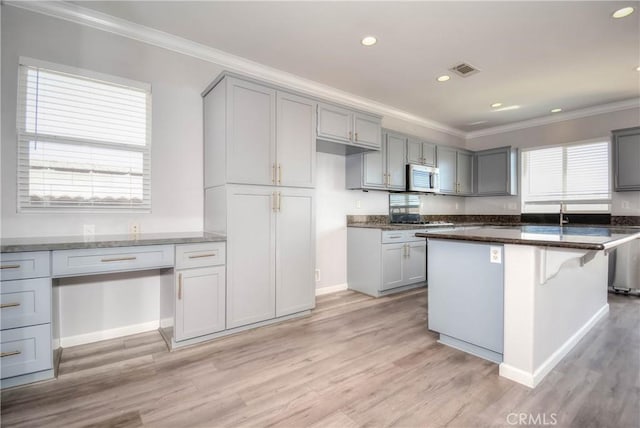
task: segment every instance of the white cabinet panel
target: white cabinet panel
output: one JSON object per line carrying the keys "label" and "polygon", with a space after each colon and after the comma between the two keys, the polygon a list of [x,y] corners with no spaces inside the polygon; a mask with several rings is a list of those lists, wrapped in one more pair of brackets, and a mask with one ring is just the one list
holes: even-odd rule
{"label": "white cabinet panel", "polygon": [[613,150],[614,190],[618,192],[621,191],[633,191],[640,190],[640,127],[626,129],[613,131]]}
{"label": "white cabinet panel", "polygon": [[457,189],[456,163],[457,153],[455,149],[441,147],[439,146],[437,150],[437,156],[439,172],[440,188],[440,193],[455,194]]}
{"label": "white cabinet panel", "polygon": [[406,140],[405,136],[389,133],[386,136],[386,168],[388,176],[387,182],[389,190],[405,190],[406,188],[405,180],[406,172],[406,166],[405,162],[406,156]]}
{"label": "white cabinet panel", "polygon": [[49,251],[39,251],[36,252],[2,253],[0,257],[0,280],[5,280],[24,279],[29,278],[46,277],[50,276],[50,255]]}
{"label": "white cabinet panel", "polygon": [[275,185],[273,167],[276,162],[276,135],[275,131],[276,93],[274,89],[232,78],[228,78],[227,85],[227,179],[230,183]]}
{"label": "white cabinet panel", "polygon": [[182,270],[176,273],[176,299],[175,340],[179,341],[218,332],[225,329],[225,270],[223,266]]}
{"label": "white cabinet panel", "polygon": [[314,274],[315,258],[315,246],[314,207],[312,194],[308,191],[300,191],[288,190],[281,193],[276,225],[276,316],[283,316],[313,308],[315,304]]}
{"label": "white cabinet panel", "polygon": [[42,324],[40,325],[4,330],[0,331],[0,351],[2,355],[1,368],[1,376],[3,379],[24,374],[47,370],[52,368],[52,357],[51,324]]}
{"label": "white cabinet panel", "polygon": [[426,240],[424,238],[419,242],[413,242],[407,243],[407,255],[404,260],[405,280],[407,284],[418,282],[426,281]]}
{"label": "white cabinet panel", "polygon": [[458,189],[458,193],[462,195],[469,195],[473,193],[473,155],[468,152],[461,152],[460,150],[457,154],[457,176],[459,185]]}
{"label": "white cabinet panel", "polygon": [[277,174],[277,184],[285,186],[302,187],[313,187],[315,180],[315,168],[316,146],[315,130],[316,126],[316,103],[308,99],[279,91],[277,95]]}
{"label": "white cabinet panel", "polygon": [[175,250],[176,254],[175,269],[181,269],[203,267],[222,265],[225,263],[225,242],[214,242],[212,243],[190,244],[176,245]]}
{"label": "white cabinet panel", "polygon": [[363,172],[365,176],[361,178],[363,184],[362,187],[367,188],[379,188],[381,189],[386,188],[386,170],[385,165],[386,157],[383,150],[379,151],[374,151],[355,156],[362,157],[361,161],[364,165]]}
{"label": "white cabinet panel", "polygon": [[275,210],[275,192],[268,188],[252,187],[245,188],[234,187],[229,196],[228,206],[227,279],[227,329],[261,321],[275,317]]}

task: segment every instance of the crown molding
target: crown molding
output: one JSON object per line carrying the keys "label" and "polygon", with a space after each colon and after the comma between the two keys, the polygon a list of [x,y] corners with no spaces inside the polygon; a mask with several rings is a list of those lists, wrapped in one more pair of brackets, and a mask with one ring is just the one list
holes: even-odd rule
{"label": "crown molding", "polygon": [[64,1],[3,1],[3,4],[50,16],[115,34],[216,64],[226,70],[239,73],[274,84],[288,87],[294,90],[383,116],[391,117],[464,139],[467,135],[464,131],[394,108],[390,106],[294,75],[181,37],[96,11]]}
{"label": "crown molding", "polygon": [[640,108],[640,98],[630,99],[586,108],[553,115],[536,118],[500,126],[493,127],[467,133],[466,138],[467,141],[471,139],[524,129],[539,126],[576,119],[635,108]]}

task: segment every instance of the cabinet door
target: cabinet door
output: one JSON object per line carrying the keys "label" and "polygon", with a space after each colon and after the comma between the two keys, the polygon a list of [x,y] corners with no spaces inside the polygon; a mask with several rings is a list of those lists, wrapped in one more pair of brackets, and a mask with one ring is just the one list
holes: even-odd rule
{"label": "cabinet door", "polygon": [[251,187],[246,189],[233,188],[228,196],[227,245],[227,329],[262,321],[275,317],[275,193],[269,189]]}
{"label": "cabinet door", "polygon": [[640,128],[622,131],[618,133],[614,133],[614,167],[615,191],[621,191],[640,190]]}
{"label": "cabinet door", "polygon": [[381,148],[381,120],[376,117],[367,115],[360,113],[354,113],[354,133],[352,142],[355,144],[377,149]]}
{"label": "cabinet door", "polygon": [[436,167],[436,145],[429,143],[422,143],[422,151],[423,163],[428,166]]}
{"label": "cabinet door", "polygon": [[406,172],[406,166],[405,162],[406,156],[406,138],[400,135],[389,133],[386,136],[386,163],[388,178],[388,188],[392,190],[405,190],[406,188],[405,180]]}
{"label": "cabinet door", "polygon": [[262,184],[266,185],[275,184],[273,168],[276,162],[275,134],[276,91],[272,89],[228,77],[227,88],[227,181],[231,183],[250,184]]}
{"label": "cabinet door", "polygon": [[214,333],[225,329],[225,266],[190,269],[176,272],[176,303],[175,340],[178,341]]}
{"label": "cabinet door", "polygon": [[404,275],[406,284],[411,284],[426,281],[426,240],[407,243],[408,247],[407,256],[404,260]]}
{"label": "cabinet door", "polygon": [[352,111],[335,106],[319,103],[317,109],[317,128],[318,126],[317,134],[318,138],[323,138],[328,140],[347,143],[351,143],[353,120]]}
{"label": "cabinet door", "polygon": [[316,104],[313,100],[282,92],[277,93],[277,156],[277,181],[279,185],[298,187],[313,187],[315,174],[316,140],[315,136]]}
{"label": "cabinet door", "polygon": [[471,153],[463,152],[457,152],[457,181],[459,184],[458,193],[462,195],[468,195],[473,193],[473,156]]}
{"label": "cabinet door", "polygon": [[375,188],[382,189],[386,188],[387,179],[386,178],[386,141],[383,145],[382,150],[378,151],[373,151],[362,154],[363,170],[363,188]]}
{"label": "cabinet door", "polygon": [[457,187],[456,164],[456,156],[457,152],[455,149],[439,146],[437,148],[437,164],[439,169],[440,193],[447,194],[455,194]]}
{"label": "cabinet door", "polygon": [[314,278],[315,254],[314,204],[312,191],[288,189],[280,192],[279,208],[276,219],[276,316],[283,316],[310,309],[315,306],[315,282]]}
{"label": "cabinet door", "polygon": [[422,142],[416,139],[409,138],[407,142],[407,163],[419,164],[423,164],[422,147]]}
{"label": "cabinet door", "polygon": [[403,267],[406,250],[404,243],[399,243],[395,244],[382,244],[382,278],[381,291],[399,287],[405,284],[403,273]]}
{"label": "cabinet door", "polygon": [[476,161],[476,191],[478,195],[505,195],[509,186],[509,149],[502,149],[500,150],[493,150],[475,153]]}

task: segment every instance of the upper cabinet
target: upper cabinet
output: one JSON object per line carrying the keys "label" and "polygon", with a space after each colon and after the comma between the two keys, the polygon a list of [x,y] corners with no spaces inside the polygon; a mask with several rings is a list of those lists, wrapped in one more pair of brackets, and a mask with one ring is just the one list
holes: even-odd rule
{"label": "upper cabinet", "polygon": [[636,191],[640,190],[640,127],[612,131],[613,152],[614,188],[615,191]]}
{"label": "upper cabinet", "polygon": [[382,150],[352,155],[348,156],[346,162],[346,188],[351,189],[373,189],[402,191],[406,189],[405,178],[406,139],[404,135],[389,131],[384,133],[382,140]]}
{"label": "upper cabinet", "polygon": [[225,183],[314,187],[316,141],[315,136],[316,114],[316,102],[312,100],[252,82],[225,75],[204,97],[205,149],[205,189]]}
{"label": "upper cabinet", "polygon": [[444,146],[437,146],[437,166],[439,170],[440,189],[440,193],[464,196],[473,194],[473,153],[468,151]]}
{"label": "upper cabinet", "polygon": [[474,153],[474,172],[475,176],[474,181],[475,185],[474,192],[476,196],[500,196],[517,195],[517,149],[509,147],[501,147],[501,148],[479,151]]}
{"label": "upper cabinet", "polygon": [[407,143],[407,163],[420,164],[433,167],[436,166],[436,145],[422,141],[412,137],[409,137]]}
{"label": "upper cabinet", "polygon": [[319,103],[317,109],[317,135],[318,139],[344,145],[344,154],[349,154],[355,152],[366,150],[381,150],[381,120],[379,117],[366,114],[330,104]]}

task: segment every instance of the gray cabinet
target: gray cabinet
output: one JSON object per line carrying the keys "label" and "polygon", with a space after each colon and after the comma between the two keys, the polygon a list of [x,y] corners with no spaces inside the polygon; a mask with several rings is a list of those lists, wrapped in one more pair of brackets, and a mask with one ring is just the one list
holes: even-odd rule
{"label": "gray cabinet", "polygon": [[425,285],[426,277],[426,243],[424,239],[415,237],[416,230],[382,231],[380,229],[348,227],[347,262],[348,288],[376,297],[407,289]]}
{"label": "gray cabinet", "polygon": [[364,189],[397,190],[401,191],[406,189],[405,178],[406,136],[386,130],[383,136],[382,150],[347,156],[346,165],[346,188],[351,189]]}
{"label": "gray cabinet", "polygon": [[440,193],[445,194],[452,194],[462,196],[471,195],[473,192],[473,156],[472,152],[467,151],[444,146],[437,146],[437,166],[439,169],[440,189]]}
{"label": "gray cabinet", "polygon": [[315,136],[316,114],[316,101],[254,82],[230,76],[224,76],[204,97],[204,137],[206,142],[204,150],[205,166],[205,188],[230,183],[240,184],[281,185],[300,187],[314,187],[316,141]]}
{"label": "gray cabinet", "polygon": [[474,171],[475,175],[474,184],[474,193],[478,196],[500,196],[517,195],[517,149],[509,147],[501,147],[501,148],[479,151],[474,153]]}
{"label": "gray cabinet", "polygon": [[418,164],[429,166],[436,166],[436,145],[422,141],[413,137],[409,137],[407,143],[407,163]]}
{"label": "gray cabinet", "polygon": [[1,255],[0,266],[0,299],[2,310],[0,316],[0,349],[2,356],[0,363],[0,385],[4,388],[54,377],[52,351],[52,283],[50,271],[50,260],[48,251],[40,252],[6,253]]}
{"label": "gray cabinet", "polygon": [[381,120],[379,117],[360,112],[355,111],[342,107],[324,103],[319,103],[317,110],[317,137],[323,140],[361,147],[365,149],[379,150],[381,147]]}
{"label": "gray cabinet", "polygon": [[227,227],[228,248],[227,269],[227,328],[239,327],[311,309],[315,304],[314,274],[315,254],[314,200],[312,190],[282,188],[275,192],[272,188],[255,186],[236,186],[229,189]]}
{"label": "gray cabinet", "polygon": [[613,153],[614,191],[636,191],[640,190],[640,127],[612,131]]}

